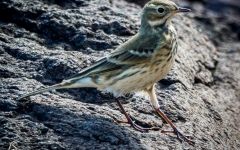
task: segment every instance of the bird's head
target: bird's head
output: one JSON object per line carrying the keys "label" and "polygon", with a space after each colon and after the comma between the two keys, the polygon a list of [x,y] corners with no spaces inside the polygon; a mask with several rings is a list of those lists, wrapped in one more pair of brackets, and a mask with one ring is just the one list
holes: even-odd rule
{"label": "bird's head", "polygon": [[159,26],[159,27],[163,26],[167,26],[171,24],[171,20],[173,16],[177,13],[183,12],[187,12],[191,11],[190,9],[178,7],[175,3],[169,0],[152,0],[146,4],[143,9],[141,20],[141,28],[145,28],[149,27],[152,28],[155,26]]}

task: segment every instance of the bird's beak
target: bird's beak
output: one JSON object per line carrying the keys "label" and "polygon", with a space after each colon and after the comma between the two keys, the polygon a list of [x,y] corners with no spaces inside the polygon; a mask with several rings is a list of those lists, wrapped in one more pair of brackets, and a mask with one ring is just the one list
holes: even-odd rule
{"label": "bird's beak", "polygon": [[187,12],[191,11],[191,10],[187,8],[182,8],[180,7],[172,12],[176,13]]}

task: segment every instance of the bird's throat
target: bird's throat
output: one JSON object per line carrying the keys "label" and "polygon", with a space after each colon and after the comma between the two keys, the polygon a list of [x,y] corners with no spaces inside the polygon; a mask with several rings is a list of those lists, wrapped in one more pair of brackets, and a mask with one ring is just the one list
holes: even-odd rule
{"label": "bird's throat", "polygon": [[168,19],[156,20],[149,20],[141,24],[141,27],[140,32],[145,33],[143,34],[148,34],[154,32],[154,33],[158,32],[156,33],[163,32],[167,32],[168,30],[168,28],[172,27],[171,19],[173,18],[166,18]]}

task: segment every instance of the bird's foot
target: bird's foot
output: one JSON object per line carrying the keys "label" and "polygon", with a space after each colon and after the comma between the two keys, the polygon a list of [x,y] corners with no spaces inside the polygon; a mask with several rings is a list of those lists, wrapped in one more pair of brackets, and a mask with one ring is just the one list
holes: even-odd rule
{"label": "bird's foot", "polygon": [[178,139],[180,142],[185,141],[192,145],[195,145],[195,142],[193,140],[189,139],[191,136],[185,135],[179,131],[175,126],[173,129],[173,131],[161,130],[162,133],[171,134],[176,134]]}
{"label": "bird's foot", "polygon": [[146,132],[150,130],[157,131],[161,130],[161,128],[152,126],[153,127],[148,128],[142,127],[141,126],[136,124],[135,121],[134,122],[131,118],[129,119],[127,120],[129,121],[123,121],[119,120],[116,118],[114,118],[115,121],[120,124],[130,124],[135,130],[143,132]]}
{"label": "bird's foot", "polygon": [[115,100],[123,113],[125,116],[127,120],[128,121],[121,121],[115,118],[114,119],[117,123],[126,124],[130,124],[135,130],[143,132],[146,132],[150,130],[158,131],[162,129],[158,127],[154,127],[146,128],[142,127],[136,124],[135,121],[133,121],[132,117],[129,115],[127,113],[120,102],[116,97]]}

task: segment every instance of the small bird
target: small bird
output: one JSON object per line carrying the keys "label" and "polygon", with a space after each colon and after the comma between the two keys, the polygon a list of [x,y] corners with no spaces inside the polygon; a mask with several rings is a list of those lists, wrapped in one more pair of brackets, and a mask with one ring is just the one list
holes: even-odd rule
{"label": "small bird", "polygon": [[[38,90],[25,95],[17,99],[19,100],[29,96],[56,89],[89,87],[93,88],[97,88],[102,91],[113,93],[114,96],[117,103],[127,119],[127,122],[120,121],[116,119],[117,122],[130,124],[133,128],[139,131],[158,130],[164,133],[175,133],[180,141],[184,140],[191,144],[195,143],[177,129],[176,127],[159,108],[158,101],[155,92],[155,83],[165,77],[172,67],[174,62],[178,47],[178,36],[171,22],[174,15],[181,12],[189,12],[190,9],[178,7],[175,3],[169,0],[150,0],[144,7],[141,16],[141,24],[139,32],[130,39],[121,45],[109,55],[97,61],[91,66],[72,76],[64,80],[60,83],[43,89]],[[173,131],[167,131],[156,127],[148,128],[144,128],[136,124],[126,112],[117,97],[129,93],[141,92],[140,91],[147,93],[155,110],[173,129]]]}

